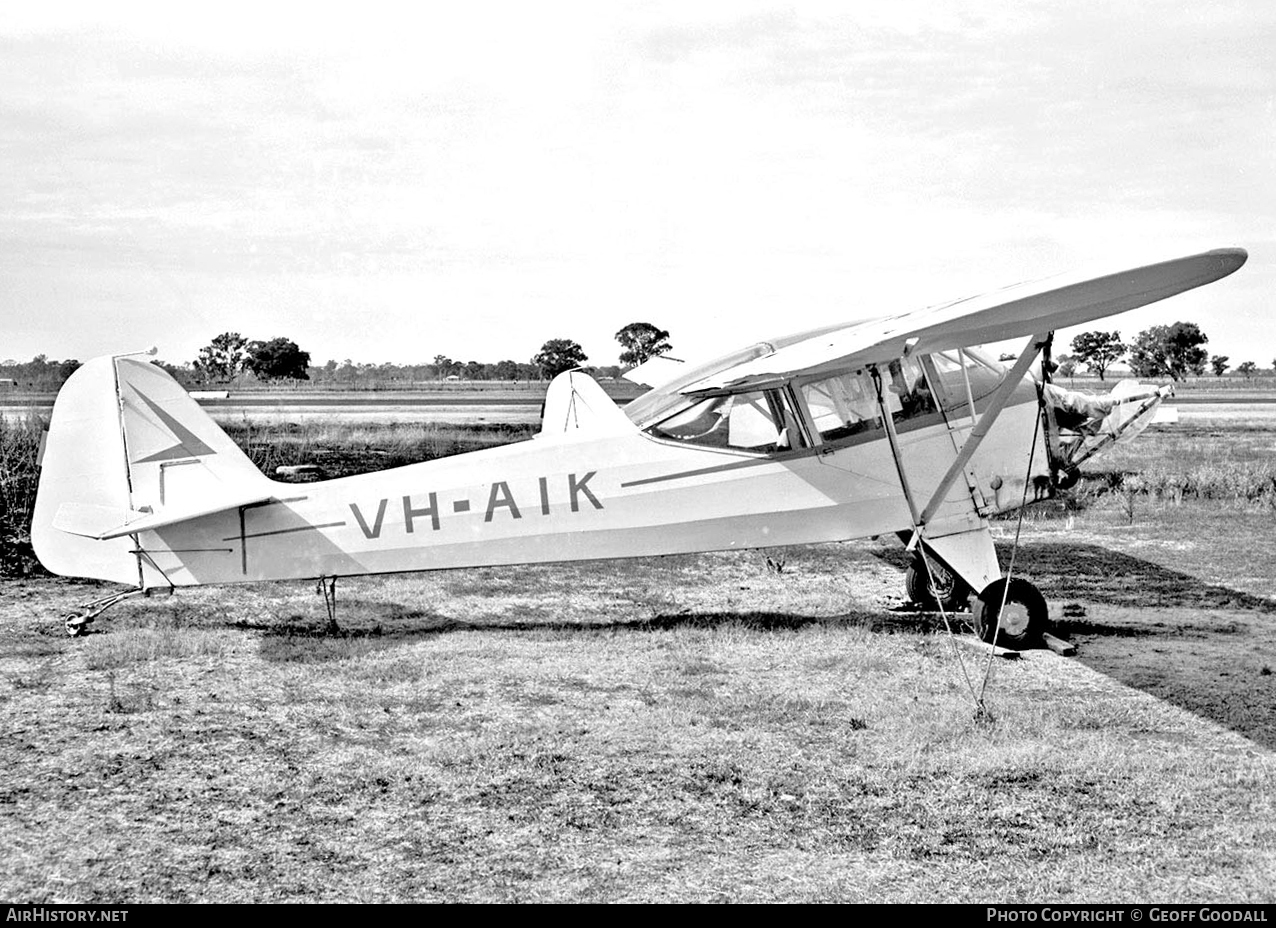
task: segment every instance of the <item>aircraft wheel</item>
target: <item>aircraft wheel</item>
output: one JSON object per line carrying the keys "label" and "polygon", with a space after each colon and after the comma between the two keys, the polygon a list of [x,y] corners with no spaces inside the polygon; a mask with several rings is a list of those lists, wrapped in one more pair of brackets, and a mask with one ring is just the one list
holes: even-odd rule
{"label": "aircraft wheel", "polygon": [[918,603],[928,610],[933,610],[941,605],[945,611],[956,611],[968,606],[970,590],[962,580],[933,559],[930,560],[930,571],[934,579],[934,589],[932,591],[926,565],[916,558],[905,573],[905,592],[910,602]]}
{"label": "aircraft wheel", "polygon": [[[980,636],[984,641],[1014,650],[1022,650],[1038,641],[1048,622],[1048,609],[1045,599],[1035,586],[1022,578],[1014,578],[1009,581],[1009,591],[1005,590],[1007,582],[1004,578],[991,583],[973,603],[973,617]],[[1001,612],[1000,633],[995,643],[992,638],[997,631],[998,611],[1002,606],[1003,591],[1006,604]]]}
{"label": "aircraft wheel", "polygon": [[88,624],[93,621],[91,617],[76,613],[68,613],[64,618],[64,626],[66,633],[69,637],[79,637],[86,633]]}

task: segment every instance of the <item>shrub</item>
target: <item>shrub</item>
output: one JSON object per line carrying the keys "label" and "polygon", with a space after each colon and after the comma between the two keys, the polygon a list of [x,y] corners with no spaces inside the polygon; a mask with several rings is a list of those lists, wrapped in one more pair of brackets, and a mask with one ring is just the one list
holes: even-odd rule
{"label": "shrub", "polygon": [[45,423],[33,414],[21,420],[0,419],[0,576],[25,576],[39,569],[31,547],[30,528],[38,481],[38,456]]}

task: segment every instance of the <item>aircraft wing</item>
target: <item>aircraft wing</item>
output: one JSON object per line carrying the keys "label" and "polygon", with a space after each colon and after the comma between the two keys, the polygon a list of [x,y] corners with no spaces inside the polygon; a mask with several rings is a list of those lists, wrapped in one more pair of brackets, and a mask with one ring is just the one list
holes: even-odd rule
{"label": "aircraft wing", "polygon": [[766,384],[799,374],[824,372],[892,360],[905,355],[967,347],[1079,325],[1154,302],[1223,278],[1240,268],[1248,258],[1245,249],[1225,248],[1098,276],[1074,274],[1021,284],[984,295],[882,319],[850,325],[790,344],[762,357],[739,364],[682,387],[682,394]]}
{"label": "aircraft wing", "polygon": [[683,375],[688,369],[686,362],[663,355],[656,355],[621,375],[625,379],[641,386],[652,388],[659,388]]}

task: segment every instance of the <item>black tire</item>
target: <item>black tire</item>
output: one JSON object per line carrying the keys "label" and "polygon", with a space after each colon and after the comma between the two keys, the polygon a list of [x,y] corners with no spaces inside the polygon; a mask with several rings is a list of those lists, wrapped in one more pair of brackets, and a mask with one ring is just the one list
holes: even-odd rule
{"label": "black tire", "polygon": [[1079,468],[1070,466],[1056,471],[1055,478],[1055,485],[1058,490],[1066,490],[1071,488],[1079,481],[1081,474]]}
{"label": "black tire", "polygon": [[[1021,578],[1012,578],[1006,591],[1007,580],[1001,579],[993,582],[975,599],[972,609],[976,627],[981,638],[986,642],[1014,650],[1021,650],[1037,644],[1048,623],[1048,606],[1040,591],[1031,583]],[[1002,606],[1003,594],[1005,598],[1005,607],[1002,613],[1000,633],[997,632],[998,612]]]}
{"label": "black tire", "polygon": [[907,570],[905,576],[905,592],[909,601],[920,605],[927,610],[936,610],[941,604],[945,611],[957,611],[967,607],[971,590],[962,580],[932,558],[930,562],[930,572],[934,578],[936,588],[932,591],[926,565],[919,560],[914,560]]}

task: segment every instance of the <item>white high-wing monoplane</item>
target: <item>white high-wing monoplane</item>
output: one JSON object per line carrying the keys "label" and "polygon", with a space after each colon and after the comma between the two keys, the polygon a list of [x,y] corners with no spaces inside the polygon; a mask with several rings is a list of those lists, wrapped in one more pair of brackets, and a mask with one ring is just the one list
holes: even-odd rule
{"label": "white high-wing monoplane", "polygon": [[[89,361],[68,380],[56,401],[45,446],[31,538],[40,561],[54,573],[116,581],[133,589],[93,605],[67,622],[72,633],[122,594],[185,585],[307,578],[640,556],[827,542],[900,532],[918,558],[908,578],[910,592],[952,604],[973,590],[972,607],[983,636],[1016,646],[1033,638],[1046,620],[1046,601],[1025,579],[1003,580],[987,520],[1073,475],[1081,443],[1061,440],[1058,420],[1076,408],[1051,401],[1057,389],[1026,374],[1056,328],[1088,323],[1218,280],[1244,264],[1246,251],[1230,247],[1096,277],[1059,278],[885,319],[829,328],[757,344],[695,368],[619,409],[589,377],[576,371],[558,376],[548,390],[541,434],[533,440],[390,470],[308,484],[284,484],[267,479],[165,371],[128,355]],[[1150,421],[1161,394],[1153,390],[1111,399],[1088,431],[1112,436]],[[1029,340],[1008,370],[973,346],[1024,336]]]}

